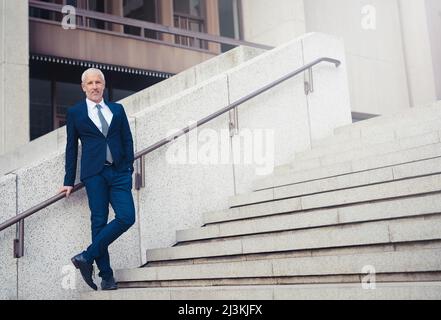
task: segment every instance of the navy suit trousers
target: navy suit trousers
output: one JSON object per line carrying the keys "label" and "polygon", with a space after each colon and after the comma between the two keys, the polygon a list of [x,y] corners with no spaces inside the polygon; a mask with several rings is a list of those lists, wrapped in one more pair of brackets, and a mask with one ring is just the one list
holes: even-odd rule
{"label": "navy suit trousers", "polygon": [[[135,222],[135,209],[131,190],[132,188],[132,170],[120,171],[115,170],[113,166],[105,166],[103,170],[98,174],[87,178],[83,181],[87,192],[89,205],[91,212],[92,243],[83,253],[85,258],[91,263],[95,260],[100,271],[99,276],[106,280],[113,276],[113,272],[110,266],[110,262],[108,246],[132,226]],[[112,221],[108,223],[109,207],[110,203],[115,213],[115,217]]]}

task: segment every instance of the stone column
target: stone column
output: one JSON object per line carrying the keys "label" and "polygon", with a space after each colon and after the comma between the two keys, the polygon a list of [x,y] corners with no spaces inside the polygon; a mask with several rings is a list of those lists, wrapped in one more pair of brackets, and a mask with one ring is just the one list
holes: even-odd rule
{"label": "stone column", "polygon": [[[159,9],[159,23],[165,26],[169,26],[173,27],[174,26],[173,9],[173,0],[160,0],[158,1]],[[163,35],[159,38],[162,40],[170,43],[174,43],[174,36],[169,34],[161,34]]]}
{"label": "stone column", "polygon": [[[210,1],[206,1],[206,32],[211,35],[219,35],[220,33],[219,18],[219,13],[218,2],[217,0],[214,0]],[[208,47],[209,50],[216,53],[220,53],[220,45],[212,42],[209,42]]]}
{"label": "stone column", "polygon": [[[121,17],[125,16],[124,15],[122,1],[118,0],[107,0],[106,3],[106,12],[113,15]],[[124,32],[124,27],[121,25],[113,24],[112,27],[111,31],[120,32]]]}
{"label": "stone column", "polygon": [[[410,105],[413,107],[421,106],[435,101],[437,97],[434,69],[434,60],[432,56],[432,48],[430,35],[426,5],[426,0],[399,0],[398,2],[400,11],[401,25],[404,50],[405,61],[408,80]],[[440,11],[439,1],[427,3],[437,6]],[[434,37],[434,44],[438,41],[439,33],[438,37]]]}
{"label": "stone column", "polygon": [[29,57],[28,4],[28,0],[18,0],[14,1],[6,0],[0,0],[0,155],[12,150],[18,146],[27,143],[30,137],[29,110]]}

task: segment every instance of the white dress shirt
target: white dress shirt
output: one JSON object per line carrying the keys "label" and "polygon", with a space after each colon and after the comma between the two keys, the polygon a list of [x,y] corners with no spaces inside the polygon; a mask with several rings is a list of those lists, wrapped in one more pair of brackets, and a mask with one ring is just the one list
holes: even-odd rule
{"label": "white dress shirt", "polygon": [[[89,117],[100,131],[102,132],[102,127],[101,122],[98,116],[98,110],[96,106],[98,104],[94,102],[86,98],[86,100],[88,111],[88,115]],[[109,126],[110,128],[111,120],[112,122],[113,115],[111,111],[108,106],[104,103],[103,99],[99,104],[102,107],[101,111],[105,119]]]}

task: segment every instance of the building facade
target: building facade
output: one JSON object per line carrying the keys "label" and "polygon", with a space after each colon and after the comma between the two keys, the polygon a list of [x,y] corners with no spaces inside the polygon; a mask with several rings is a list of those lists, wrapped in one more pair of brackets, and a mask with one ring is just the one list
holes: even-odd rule
{"label": "building facade", "polygon": [[[441,99],[441,3],[436,0],[278,0],[270,2],[262,0],[22,0],[0,0],[0,150],[0,154],[9,152],[13,149],[64,125],[67,108],[83,97],[79,82],[81,74],[87,67],[94,66],[103,69],[107,78],[106,98],[115,101],[134,93],[230,49],[233,45],[218,40],[222,37],[272,46],[277,46],[306,33],[316,31],[336,35],[343,38],[346,47],[351,103],[354,119],[358,120],[374,115],[391,113],[429,103]],[[208,37],[197,38],[195,34],[204,34]]]}

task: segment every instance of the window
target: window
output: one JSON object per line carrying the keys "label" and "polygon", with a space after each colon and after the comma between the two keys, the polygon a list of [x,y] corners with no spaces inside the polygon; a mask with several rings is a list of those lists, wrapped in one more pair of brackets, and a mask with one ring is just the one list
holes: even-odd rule
{"label": "window", "polygon": [[173,5],[174,3],[174,12],[176,13],[188,15],[196,17],[202,17],[203,15],[202,4],[203,6],[203,0],[174,0]]}
{"label": "window", "polygon": [[[158,11],[157,0],[123,0],[123,13],[124,17],[135,19],[143,21],[156,23],[157,21]],[[139,36],[143,36],[141,32],[141,28],[129,26],[124,26],[124,33]],[[158,32],[152,30],[144,29],[144,36],[150,38],[154,39],[158,39]]]}
{"label": "window", "polygon": [[[87,10],[92,11],[104,13],[106,12],[105,7],[105,1],[103,0],[88,0],[87,3]],[[109,28],[104,21],[99,20],[95,19],[86,19],[88,22],[88,26],[93,28],[102,29],[109,29]]]}
{"label": "window", "polygon": [[52,98],[51,81],[42,79],[31,78],[30,81],[30,136],[31,140],[35,139],[53,130],[52,119],[53,119],[52,112]]}
{"label": "window", "polygon": [[[173,0],[174,10],[174,26],[182,29],[197,32],[205,32],[205,5],[204,0]],[[207,49],[208,47],[207,41],[200,40],[188,37],[176,36],[175,39],[175,43],[187,46],[195,47],[200,48]]]}
{"label": "window", "polygon": [[[239,7],[238,0],[218,0],[219,12],[220,35],[226,37],[236,39],[240,39],[240,34],[239,11]],[[225,52],[235,47],[234,46],[222,44],[221,47],[221,51]]]}
{"label": "window", "polygon": [[[36,8],[30,8],[29,12],[29,16],[32,17],[46,20],[62,22],[62,15],[60,12],[56,12],[48,10]],[[58,4],[62,5],[65,2],[62,0],[40,0],[40,1],[49,3]]]}

